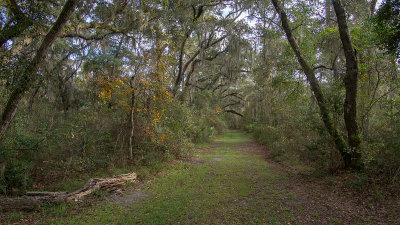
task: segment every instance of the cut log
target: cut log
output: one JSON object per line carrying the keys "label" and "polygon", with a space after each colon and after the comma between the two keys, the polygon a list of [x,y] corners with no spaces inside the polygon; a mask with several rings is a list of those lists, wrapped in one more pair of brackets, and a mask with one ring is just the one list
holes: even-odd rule
{"label": "cut log", "polygon": [[17,210],[31,210],[44,205],[49,204],[53,204],[65,202],[75,202],[83,200],[87,196],[93,193],[98,190],[102,190],[108,192],[120,192],[123,187],[129,182],[135,181],[137,177],[136,173],[130,173],[128,174],[124,174],[105,179],[95,178],[90,179],[82,188],[76,191],[70,193],[60,192],[26,192],[27,195],[34,196],[32,197],[4,198],[0,198],[0,211]]}

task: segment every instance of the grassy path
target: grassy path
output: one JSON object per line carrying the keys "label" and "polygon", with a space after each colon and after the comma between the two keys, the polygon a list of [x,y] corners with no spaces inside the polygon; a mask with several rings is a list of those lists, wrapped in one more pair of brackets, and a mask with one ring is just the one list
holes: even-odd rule
{"label": "grassy path", "polygon": [[54,221],[50,223],[83,224],[206,224],[260,224],[264,223],[283,224],[293,220],[291,216],[291,210],[283,206],[281,202],[272,201],[277,197],[291,199],[290,193],[276,189],[274,183],[283,178],[273,173],[268,163],[253,149],[249,149],[250,138],[240,133],[228,133],[210,145],[206,145],[198,149],[192,162],[182,162],[177,164],[171,169],[141,187],[139,191],[130,193],[125,196],[128,201],[110,202],[91,209],[81,214]]}
{"label": "grassy path", "polygon": [[231,132],[226,134],[218,139],[213,143],[198,147],[194,158],[189,161],[183,161],[175,164],[170,168],[162,172],[153,179],[119,196],[110,197],[107,201],[74,213],[64,212],[52,220],[48,224],[382,224],[379,215],[371,214],[348,197],[344,197],[317,185],[313,182],[306,182],[297,179],[287,173],[278,165],[265,160],[265,152],[262,147],[242,133]]}

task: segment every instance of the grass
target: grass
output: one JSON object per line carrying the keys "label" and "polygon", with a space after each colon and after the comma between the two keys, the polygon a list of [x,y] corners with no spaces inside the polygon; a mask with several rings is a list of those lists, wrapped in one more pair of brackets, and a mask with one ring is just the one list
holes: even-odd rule
{"label": "grass", "polygon": [[[379,207],[374,210],[368,209],[375,201],[359,197],[354,201],[354,195],[342,195],[350,188],[346,186],[363,185],[364,181],[362,177],[354,183],[350,180],[347,185],[335,187],[337,178],[333,176],[326,179],[318,179],[324,174],[315,174],[305,177],[288,172],[284,166],[264,159],[263,147],[254,143],[248,135],[236,132],[229,132],[208,144],[198,144],[194,149],[194,158],[190,160],[166,162],[144,167],[106,171],[106,176],[136,171],[140,178],[140,183],[130,184],[122,196],[112,196],[100,190],[80,204],[73,203],[44,206],[34,213],[18,212],[8,212],[0,223],[45,224],[311,224],[374,224],[378,223],[396,224],[398,215],[397,201],[392,207],[383,208],[389,213],[384,213]],[[72,189],[79,184],[66,180],[62,187]],[[377,199],[384,198],[381,190],[377,189],[373,194]],[[360,204],[364,199],[370,201],[368,205]]]}
{"label": "grass", "polygon": [[[389,212],[381,214],[382,209],[370,210],[369,205],[374,204],[375,200],[365,205],[360,204],[365,198],[353,201],[354,195],[342,195],[350,188],[346,186],[363,185],[362,177],[355,183],[350,180],[344,187],[334,187],[336,176],[321,180],[322,174],[315,174],[305,177],[287,172],[281,164],[265,161],[263,148],[252,141],[248,135],[235,132],[230,132],[218,138],[212,143],[196,145],[193,159],[181,161],[170,161],[144,167],[119,169],[107,172],[106,176],[136,171],[140,178],[140,183],[130,184],[122,196],[112,196],[100,190],[80,204],[73,203],[44,206],[34,213],[12,211],[1,217],[0,223],[45,224],[308,224],[312,223],[327,224],[374,224],[379,223],[396,224],[398,215],[397,201],[392,207],[383,208]],[[62,187],[72,189],[79,184],[66,180]],[[377,199],[384,198],[381,190],[377,189],[373,194]]]}
{"label": "grass", "polygon": [[275,199],[279,199],[286,195],[291,198],[290,193],[274,188],[274,183],[279,179],[285,179],[273,173],[268,164],[261,157],[237,148],[249,140],[249,136],[239,133],[231,132],[217,139],[218,144],[204,145],[197,151],[196,157],[204,163],[191,164],[187,162],[181,162],[165,170],[141,188],[141,192],[148,193],[149,197],[130,205],[106,203],[94,207],[78,215],[70,215],[65,211],[69,209],[62,206],[53,214],[55,218],[48,224],[236,224],[240,223],[253,224],[270,223],[277,224],[285,224],[294,220],[291,216],[291,210]]}

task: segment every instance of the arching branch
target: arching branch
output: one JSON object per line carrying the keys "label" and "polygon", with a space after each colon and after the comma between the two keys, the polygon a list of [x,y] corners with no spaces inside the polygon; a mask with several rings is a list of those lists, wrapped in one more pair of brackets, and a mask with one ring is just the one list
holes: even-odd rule
{"label": "arching branch", "polygon": [[241,117],[244,117],[242,114],[234,110],[230,109],[231,110],[226,110],[223,112],[231,113],[237,115]]}

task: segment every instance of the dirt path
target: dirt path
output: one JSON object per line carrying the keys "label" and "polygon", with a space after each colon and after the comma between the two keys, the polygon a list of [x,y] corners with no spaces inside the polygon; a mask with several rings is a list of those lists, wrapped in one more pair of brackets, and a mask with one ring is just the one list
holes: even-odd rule
{"label": "dirt path", "polygon": [[329,185],[326,181],[319,182],[295,173],[289,169],[266,159],[266,153],[263,147],[244,134],[232,132],[221,137],[213,143],[199,147],[192,159],[183,161],[175,164],[150,181],[128,190],[121,196],[110,196],[107,200],[78,212],[64,213],[50,221],[49,224],[399,224],[397,216],[398,206],[390,209],[378,205],[366,203],[369,199],[362,199],[352,196],[351,192],[346,192]]}
{"label": "dirt path", "polygon": [[396,194],[392,196],[386,195],[384,199],[377,200],[377,196],[371,196],[371,191],[359,193],[354,189],[347,187],[345,183],[349,180],[345,175],[341,174],[336,176],[315,178],[311,176],[300,173],[294,169],[282,165],[269,159],[268,155],[263,146],[254,141],[249,141],[244,144],[246,149],[263,157],[270,166],[271,170],[282,178],[274,184],[279,190],[288,192],[292,197],[288,199],[283,196],[279,196],[271,201],[281,202],[284,207],[292,209],[292,218],[294,218],[294,224],[400,224],[400,200]]}

